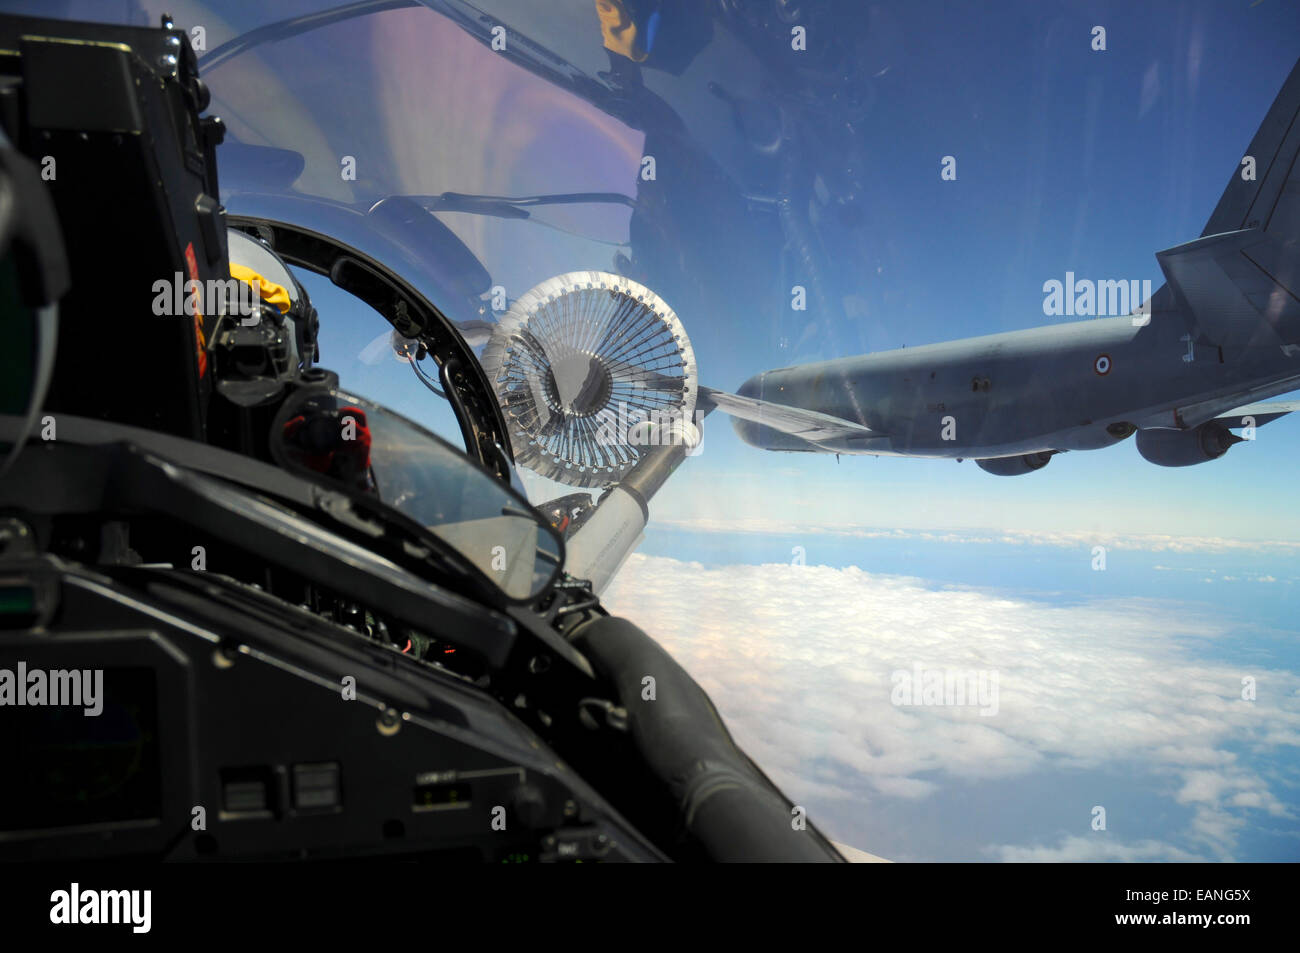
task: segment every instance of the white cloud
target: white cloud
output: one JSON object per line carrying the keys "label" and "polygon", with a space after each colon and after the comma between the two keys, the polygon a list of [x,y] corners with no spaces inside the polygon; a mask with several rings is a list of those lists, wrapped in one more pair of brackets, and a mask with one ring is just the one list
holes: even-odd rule
{"label": "white cloud", "polygon": [[[1288,540],[1244,539],[1225,537],[1152,534],[1118,534],[1110,532],[1069,532],[1005,529],[943,531],[914,528],[887,528],[845,524],[795,521],[778,518],[700,518],[684,519],[664,518],[656,515],[655,526],[696,532],[810,536],[829,536],[859,539],[917,540],[948,543],[1030,545],[1089,549],[1096,544],[1123,550],[1181,553],[1215,553],[1240,552],[1300,555],[1300,542]],[[1259,581],[1275,581],[1270,577]]]}
{"label": "white cloud", "polygon": [[1014,863],[1041,862],[1190,862],[1207,859],[1156,840],[1144,840],[1129,845],[1106,838],[1074,835],[1063,838],[1058,845],[1025,847],[1006,845],[991,848],[989,853],[1001,861]]}
{"label": "white cloud", "polygon": [[[948,785],[1085,769],[1139,769],[1165,779],[1159,795],[1193,815],[1175,847],[1160,846],[1129,818],[1129,838],[1102,837],[1110,846],[1081,846],[1068,837],[1059,847],[994,847],[994,854],[1010,860],[1020,851],[1098,855],[1094,859],[1185,859],[1184,854],[1230,857],[1244,817],[1291,816],[1257,768],[1257,756],[1300,743],[1300,679],[1295,674],[1194,659],[1186,646],[1228,634],[1230,625],[1155,602],[1119,601],[1060,607],[957,587],[932,588],[919,579],[827,567],[774,565],[717,567],[633,554],[603,599],[611,611],[627,616],[664,644],[712,696],[741,745],[790,796],[809,802],[931,797]],[[981,717],[978,707],[899,707],[891,703],[891,673],[918,665],[928,670],[997,672],[999,691],[997,714]],[[1243,674],[1256,678],[1259,698],[1251,703],[1240,698]]]}

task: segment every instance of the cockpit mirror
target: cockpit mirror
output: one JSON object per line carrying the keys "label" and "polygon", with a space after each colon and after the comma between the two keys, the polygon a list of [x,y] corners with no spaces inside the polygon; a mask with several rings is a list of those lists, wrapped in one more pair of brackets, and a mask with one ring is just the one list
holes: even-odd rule
{"label": "cockpit mirror", "polygon": [[553,584],[563,566],[564,548],[561,534],[516,491],[471,461],[465,454],[411,421],[375,403],[328,386],[306,387],[295,392],[285,403],[272,426],[270,441],[273,458],[289,471],[383,504],[460,554],[480,574],[514,602],[527,602],[537,598]]}

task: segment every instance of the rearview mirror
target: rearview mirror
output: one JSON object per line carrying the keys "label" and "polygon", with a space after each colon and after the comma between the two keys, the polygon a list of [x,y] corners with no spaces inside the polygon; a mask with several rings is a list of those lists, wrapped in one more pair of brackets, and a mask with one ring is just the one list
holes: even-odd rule
{"label": "rearview mirror", "polygon": [[461,555],[470,566],[514,602],[537,599],[554,582],[563,566],[563,537],[521,495],[470,460],[465,454],[411,421],[375,403],[327,386],[302,388],[288,398],[273,423],[270,437],[271,453],[283,468],[379,502],[395,511]]}

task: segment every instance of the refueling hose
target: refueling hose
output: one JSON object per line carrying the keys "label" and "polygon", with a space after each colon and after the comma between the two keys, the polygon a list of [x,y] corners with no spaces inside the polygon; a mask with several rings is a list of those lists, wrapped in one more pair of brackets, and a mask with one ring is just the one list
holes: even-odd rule
{"label": "refueling hose", "polygon": [[736,745],[706,693],[661,646],[625,618],[601,617],[583,626],[573,635],[573,643],[616,688],[619,704],[627,710],[629,734],[648,767],[676,801],[685,827],[712,860],[723,862],[844,862],[844,858]]}

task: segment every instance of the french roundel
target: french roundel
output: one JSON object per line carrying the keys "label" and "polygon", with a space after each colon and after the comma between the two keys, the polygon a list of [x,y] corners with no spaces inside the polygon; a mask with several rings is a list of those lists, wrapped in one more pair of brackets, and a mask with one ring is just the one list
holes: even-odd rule
{"label": "french roundel", "polygon": [[1110,372],[1112,364],[1109,354],[1101,354],[1094,360],[1094,369],[1097,374],[1101,376],[1105,376]]}

